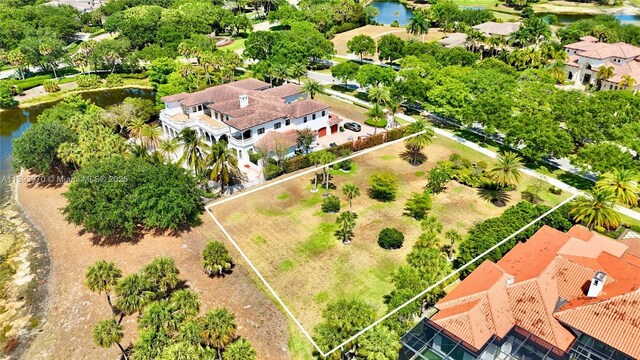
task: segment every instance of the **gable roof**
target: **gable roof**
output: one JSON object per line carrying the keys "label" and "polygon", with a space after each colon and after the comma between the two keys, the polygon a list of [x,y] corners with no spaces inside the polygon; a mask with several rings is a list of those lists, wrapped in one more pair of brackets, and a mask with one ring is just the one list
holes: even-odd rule
{"label": "gable roof", "polygon": [[631,59],[640,56],[640,48],[623,42],[611,43],[595,42],[590,39],[586,39],[579,42],[565,45],[564,47],[578,51],[578,55],[581,56],[596,59],[604,59],[612,57],[627,59]]}
{"label": "gable roof", "polygon": [[[479,350],[494,336],[503,337],[516,325],[559,349],[569,350],[576,336],[567,326],[577,329],[631,356],[640,358],[640,259],[627,253],[627,246],[591,232],[580,226],[575,226],[566,233],[544,226],[525,243],[519,243],[497,263],[485,261],[436,305],[440,311],[430,319],[451,333]],[[595,271],[604,271],[607,275],[603,289],[598,297],[588,299],[585,294]]]}
{"label": "gable roof", "polygon": [[509,35],[519,30],[521,23],[519,22],[507,22],[501,23],[489,21],[472,27],[474,29],[484,33],[488,35],[497,35],[504,36]]}

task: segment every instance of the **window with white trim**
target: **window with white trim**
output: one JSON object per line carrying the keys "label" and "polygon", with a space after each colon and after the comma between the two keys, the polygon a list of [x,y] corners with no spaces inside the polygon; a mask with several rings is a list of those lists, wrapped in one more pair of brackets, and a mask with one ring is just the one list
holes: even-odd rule
{"label": "window with white trim", "polygon": [[265,132],[265,128],[260,128],[257,130],[257,134],[260,135],[264,134]]}
{"label": "window with white trim", "polygon": [[274,129],[280,129],[281,127],[281,123],[279,122],[274,124]]}

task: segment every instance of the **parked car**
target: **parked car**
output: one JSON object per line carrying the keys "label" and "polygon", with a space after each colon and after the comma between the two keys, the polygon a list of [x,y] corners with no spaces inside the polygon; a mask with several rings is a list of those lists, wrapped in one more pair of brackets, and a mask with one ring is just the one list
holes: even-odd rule
{"label": "parked car", "polygon": [[348,122],[343,125],[343,127],[346,129],[350,130],[354,132],[360,132],[361,130],[361,125],[357,123],[353,122]]}

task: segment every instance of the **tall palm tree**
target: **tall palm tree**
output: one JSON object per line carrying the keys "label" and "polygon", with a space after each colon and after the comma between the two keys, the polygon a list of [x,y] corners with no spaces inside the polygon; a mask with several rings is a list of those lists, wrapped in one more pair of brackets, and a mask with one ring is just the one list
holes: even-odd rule
{"label": "tall palm tree", "polygon": [[615,169],[614,171],[603,174],[596,183],[596,188],[599,189],[608,191],[614,194],[617,200],[622,203],[633,207],[638,205],[638,194],[640,191],[640,187],[637,181],[637,175],[634,171],[626,169]]}
{"label": "tall palm tree", "polygon": [[108,262],[104,260],[100,260],[89,267],[85,275],[85,284],[91,291],[99,293],[104,292],[106,296],[108,304],[113,314],[115,315],[115,311],[111,299],[110,294],[117,284],[122,275],[121,270],[112,262]]}
{"label": "tall palm tree", "polygon": [[514,152],[507,151],[498,156],[498,163],[488,169],[487,173],[489,177],[493,179],[500,187],[504,187],[517,184],[521,179],[522,175],[520,169],[523,165],[520,157]]}
{"label": "tall palm tree", "polygon": [[575,201],[570,213],[574,216],[574,220],[583,223],[591,229],[595,227],[607,229],[614,229],[618,227],[620,223],[620,218],[618,214],[613,208],[616,198],[614,194],[610,191],[602,189],[595,189],[592,194],[592,197],[581,197]]}
{"label": "tall palm tree", "polygon": [[281,63],[277,63],[272,66],[271,71],[270,77],[278,84],[280,84],[284,82],[287,78],[289,74],[289,70],[285,64]]}
{"label": "tall palm tree", "polygon": [[120,323],[125,315],[130,315],[140,310],[150,302],[154,295],[150,289],[151,285],[145,277],[139,274],[134,273],[123,278],[116,287],[116,292],[117,298],[115,306],[121,313],[118,323]]}
{"label": "tall palm tree", "polygon": [[390,126],[393,127],[397,126],[395,115],[398,111],[400,108],[400,102],[393,100],[392,100],[387,103],[387,108],[389,111],[387,115],[388,122],[392,125]]}
{"label": "tall palm tree", "polygon": [[223,308],[216,308],[218,309],[211,310],[204,314],[200,323],[201,329],[201,337],[206,345],[216,348],[219,359],[222,359],[222,350],[236,338],[237,325],[234,314]]}
{"label": "tall palm tree", "polygon": [[128,122],[127,127],[129,131],[129,136],[134,138],[135,139],[137,144],[137,139],[141,139],[143,135],[143,131],[146,125],[144,119],[138,117],[134,117]]}
{"label": "tall palm tree", "polygon": [[223,355],[223,360],[255,360],[257,357],[256,351],[249,342],[243,339],[239,339],[227,346],[227,347]]}
{"label": "tall palm tree", "polygon": [[445,239],[449,241],[449,243],[446,247],[447,253],[449,260],[453,260],[452,258],[454,250],[454,247],[455,243],[459,243],[462,239],[462,235],[455,229],[451,229],[445,233]]}
{"label": "tall palm tree", "polygon": [[420,156],[422,149],[432,142],[432,138],[434,135],[433,131],[424,119],[418,119],[406,127],[406,135],[417,134],[405,140],[405,146],[410,154],[410,163],[416,165],[420,163]]}
{"label": "tall palm tree", "polygon": [[178,150],[179,146],[180,146],[177,138],[170,139],[166,138],[166,139],[161,140],[158,147],[162,155],[166,157],[168,159]]}
{"label": "tall palm tree", "polygon": [[197,293],[188,289],[181,289],[172,292],[169,301],[169,308],[173,318],[177,319],[180,322],[184,322],[189,319],[193,319],[198,316],[200,308],[200,304]]}
{"label": "tall palm tree", "polygon": [[610,78],[614,75],[615,71],[614,67],[612,66],[600,66],[597,71],[596,78],[598,81],[598,87],[600,87],[602,82]]}
{"label": "tall palm tree", "polygon": [[313,98],[314,100],[315,95],[324,93],[324,89],[322,86],[319,82],[315,80],[310,79],[302,86],[302,90],[306,93],[308,93],[312,100]]}
{"label": "tall palm tree", "polygon": [[153,126],[146,125],[142,128],[141,133],[143,142],[146,148],[150,148],[154,150],[159,146],[163,132],[161,127],[157,125]]}
{"label": "tall palm tree", "polygon": [[224,193],[226,186],[232,183],[236,179],[242,175],[238,167],[238,159],[232,150],[228,147],[226,142],[220,141],[210,146],[207,150],[205,160],[206,167],[210,169],[209,178],[219,183],[221,187],[221,192]]}
{"label": "tall palm tree", "polygon": [[351,210],[352,207],[352,200],[356,197],[360,196],[360,190],[357,186],[357,185],[350,183],[348,183],[343,186],[342,192],[347,198],[349,202],[349,206]]}
{"label": "tall palm tree", "polygon": [[415,36],[422,35],[422,41],[425,42],[425,36],[429,30],[430,22],[424,11],[415,11],[413,16],[408,22],[406,27],[409,33],[413,34]]}
{"label": "tall palm tree", "polygon": [[377,134],[377,129],[379,125],[385,118],[385,113],[383,107],[376,103],[374,103],[372,107],[365,114],[369,123],[374,127],[374,135]]}
{"label": "tall palm tree", "polygon": [[622,75],[621,80],[618,84],[620,88],[633,90],[634,87],[637,82],[631,75]]}
{"label": "tall palm tree", "polygon": [[288,70],[289,76],[293,77],[298,79],[298,84],[301,85],[301,78],[302,76],[306,76],[308,71],[305,65],[301,63],[299,63],[291,66]]}
{"label": "tall palm tree", "polygon": [[189,128],[185,128],[179,133],[179,137],[183,152],[181,157],[178,161],[179,164],[182,164],[186,161],[190,170],[194,172],[197,176],[201,171],[203,167],[203,163],[204,155],[202,150],[206,145],[198,135],[196,131]]}
{"label": "tall palm tree", "polygon": [[555,63],[551,65],[548,69],[548,70],[550,77],[556,81],[556,83],[563,83],[566,79],[566,73],[564,69],[564,63],[562,62],[555,62]]}
{"label": "tall palm tree", "polygon": [[350,211],[345,211],[338,216],[336,220],[336,224],[338,225],[338,229],[336,233],[342,240],[344,244],[348,244],[353,235],[353,231],[356,225],[357,214]]}
{"label": "tall palm tree", "polygon": [[[323,164],[332,162],[334,160],[330,160],[331,155],[325,155],[328,153],[326,150],[312,152],[309,156],[309,160],[314,164],[316,171],[314,171],[314,186],[311,192],[317,192],[318,188],[317,185],[318,179],[317,168],[319,164]],[[323,181],[324,183],[325,177],[326,168],[323,168]]]}
{"label": "tall palm tree", "polygon": [[82,42],[79,46],[79,53],[83,53],[85,56],[87,60],[88,64],[88,72],[90,75],[91,71],[91,65],[93,57],[94,56],[92,56],[95,50],[97,43],[95,40],[89,40]]}
{"label": "tall palm tree", "polygon": [[367,97],[370,101],[376,104],[381,105],[386,105],[391,101],[391,97],[389,88],[382,86],[373,86],[368,89]]}
{"label": "tall palm tree", "polygon": [[[44,43],[43,43],[39,45],[38,50],[40,54],[47,58],[54,53],[54,49],[51,45]],[[56,71],[57,64],[54,64],[51,66],[56,80],[58,79]]]}
{"label": "tall palm tree", "polygon": [[93,338],[97,345],[104,348],[108,348],[116,344],[120,349],[125,360],[129,359],[128,358],[125,350],[120,343],[124,336],[124,330],[121,324],[117,323],[115,319],[111,318],[112,319],[102,320],[96,324],[93,329]]}

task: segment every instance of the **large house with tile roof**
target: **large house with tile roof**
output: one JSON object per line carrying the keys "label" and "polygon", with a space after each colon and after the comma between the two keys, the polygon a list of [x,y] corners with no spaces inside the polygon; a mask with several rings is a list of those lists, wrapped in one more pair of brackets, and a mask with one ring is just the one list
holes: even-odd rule
{"label": "large house with tile roof", "polygon": [[257,151],[260,144],[278,144],[286,147],[288,155],[292,155],[296,148],[296,130],[307,128],[315,132],[320,137],[337,131],[339,119],[329,115],[329,106],[308,98],[299,85],[287,84],[275,87],[265,82],[250,78],[212,87],[193,93],[183,93],[162,97],[165,107],[160,113],[160,119],[164,133],[169,138],[176,138],[182,129],[189,128],[194,129],[200,137],[209,144],[224,141],[234,150],[238,158],[240,166],[250,166],[250,154]]}
{"label": "large house with tile roof", "polygon": [[592,232],[581,226],[575,226],[566,233],[544,226],[526,242],[518,244],[497,263],[486,260],[455,288],[436,304],[437,313],[429,319],[424,319],[401,339],[404,345],[401,359],[444,359],[467,360],[476,359],[541,360],[545,359],[562,360],[631,360],[640,358],[640,254],[629,252],[629,246]]}
{"label": "large house with tile roof", "polygon": [[[608,43],[600,42],[594,37],[590,36],[586,36],[581,38],[579,42],[566,45],[564,47],[569,59],[565,65],[566,74],[567,80],[572,81],[579,86],[590,84],[600,89],[609,90],[621,89],[620,83],[626,74],[635,80],[634,90],[640,89],[640,48],[632,45],[620,42],[616,43]],[[602,67],[612,67],[614,71],[610,78],[600,81],[597,77],[598,69]]]}

